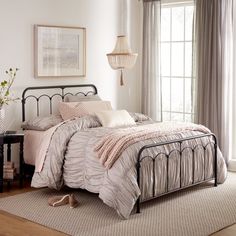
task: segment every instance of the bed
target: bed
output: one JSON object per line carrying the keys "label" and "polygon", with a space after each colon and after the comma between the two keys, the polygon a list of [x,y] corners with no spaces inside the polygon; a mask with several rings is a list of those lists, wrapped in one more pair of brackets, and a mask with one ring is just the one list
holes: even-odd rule
{"label": "bed", "polygon": [[[93,114],[77,118],[67,119],[45,131],[38,131],[26,130],[26,163],[35,165],[35,172],[32,179],[32,187],[47,187],[60,190],[62,186],[85,189],[94,193],[98,193],[103,202],[116,210],[121,217],[127,219],[136,205],[136,212],[140,213],[140,203],[177,191],[212,180],[215,187],[219,183],[223,183],[227,174],[225,161],[217,145],[217,138],[206,127],[188,123],[169,122],[157,123],[152,121],[140,113],[130,114],[136,123],[132,126],[110,128],[101,126],[101,122]],[[27,106],[29,102],[34,104],[29,108],[31,116],[33,107],[36,111],[36,116],[40,116],[42,111],[50,114],[57,113],[55,99],[64,101],[68,95],[85,96],[97,95],[97,88],[91,84],[83,84],[81,85],[30,87],[25,89],[22,95],[22,120],[26,121]],[[47,100],[48,108],[44,105],[40,107],[40,102],[43,98]],[[34,152],[28,152],[29,146],[33,146]]]}

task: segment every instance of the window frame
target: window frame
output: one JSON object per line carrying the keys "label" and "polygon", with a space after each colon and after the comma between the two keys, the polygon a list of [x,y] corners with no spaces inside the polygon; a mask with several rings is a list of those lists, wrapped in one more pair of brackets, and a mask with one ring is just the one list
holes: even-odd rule
{"label": "window frame", "polygon": [[[164,1],[164,4],[162,1],[162,9],[169,8],[170,8],[170,39],[168,40],[161,40],[160,42],[161,46],[164,43],[168,44],[170,48],[170,67],[169,76],[165,75],[163,77],[162,72],[160,76],[161,80],[161,85],[162,83],[163,78],[168,78],[170,82],[170,86],[169,90],[170,95],[169,100],[170,98],[169,110],[162,110],[162,117],[164,117],[164,113],[169,114],[169,119],[167,119],[171,121],[176,119],[172,119],[172,114],[183,114],[182,121],[186,121],[186,115],[190,115],[191,117],[191,122],[193,122],[194,118],[194,114],[192,105],[191,107],[191,112],[187,112],[186,109],[186,80],[189,79],[191,80],[191,89],[193,86],[194,81],[193,74],[190,76],[186,76],[185,71],[185,67],[186,59],[185,61],[186,53],[186,43],[191,43],[193,46],[194,40],[195,39],[190,40],[186,40],[185,38],[186,26],[186,7],[190,6],[194,6],[194,2],[189,0],[183,1],[173,1],[167,0],[169,1]],[[184,7],[184,26],[183,33],[184,31],[184,36],[183,40],[173,40],[172,42],[172,9],[176,7]],[[173,56],[172,53],[172,49],[173,43],[183,43],[183,76],[176,76],[172,75],[172,60]],[[179,78],[183,80],[183,107],[182,111],[178,111],[172,110],[172,80],[176,78]],[[162,101],[162,105],[163,107],[163,103]]]}

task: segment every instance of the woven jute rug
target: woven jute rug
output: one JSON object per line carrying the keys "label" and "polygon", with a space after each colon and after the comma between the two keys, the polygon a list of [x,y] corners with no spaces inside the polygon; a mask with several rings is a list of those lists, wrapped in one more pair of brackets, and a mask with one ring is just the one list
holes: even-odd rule
{"label": "woven jute rug", "polygon": [[113,209],[108,207],[99,199],[97,195],[82,191],[74,191],[80,203],[79,207],[71,210],[68,205],[57,207],[49,207],[46,200],[51,196],[57,194],[62,194],[52,190],[44,189],[17,195],[0,199],[0,209],[15,215],[25,218],[29,220],[71,235],[88,236],[94,235],[103,236],[109,235],[116,236],[131,236],[135,235],[146,236],[156,235],[165,236],[193,236],[208,235],[236,222],[236,173],[230,173],[225,183],[214,188],[212,183],[206,184],[185,190],[141,204],[141,214],[132,214],[129,220],[122,220]]}

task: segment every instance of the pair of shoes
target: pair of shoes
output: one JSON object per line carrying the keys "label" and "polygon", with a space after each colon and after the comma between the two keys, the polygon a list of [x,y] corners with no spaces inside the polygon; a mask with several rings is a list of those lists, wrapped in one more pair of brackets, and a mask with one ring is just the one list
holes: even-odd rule
{"label": "pair of shoes", "polygon": [[68,195],[58,196],[50,197],[48,200],[48,204],[51,206],[55,207],[68,204],[69,202],[70,208],[76,208],[78,206],[78,202],[74,195],[72,194],[66,194]]}
{"label": "pair of shoes", "polygon": [[48,204],[51,206],[55,207],[67,204],[69,203],[69,195],[65,195],[61,196],[54,196],[49,198],[48,200]]}
{"label": "pair of shoes", "polygon": [[75,198],[74,194],[70,194],[69,198],[69,202],[70,208],[76,208],[78,205],[79,204],[77,199]]}

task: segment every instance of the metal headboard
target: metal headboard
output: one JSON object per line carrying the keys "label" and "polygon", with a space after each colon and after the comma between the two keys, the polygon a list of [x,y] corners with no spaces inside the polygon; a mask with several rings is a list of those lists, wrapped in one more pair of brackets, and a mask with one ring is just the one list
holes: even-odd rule
{"label": "metal headboard", "polygon": [[[45,97],[49,99],[50,113],[51,115],[52,113],[52,99],[57,96],[61,97],[62,101],[64,101],[64,98],[68,95],[80,95],[80,94],[84,96],[90,95],[92,94],[93,95],[97,94],[97,89],[95,85],[91,84],[81,84],[79,85],[63,85],[49,86],[29,87],[24,90],[22,94],[22,121],[25,121],[26,103],[29,98],[34,98],[36,103],[37,115],[38,117],[39,115],[39,102],[41,98]],[[69,89],[67,88],[83,88],[92,89],[86,92],[81,91],[74,93],[70,92],[66,92],[65,94],[65,89]],[[44,93],[37,96],[35,95],[29,94],[31,95],[27,95],[27,91],[28,92],[33,90],[43,90]],[[48,91],[53,89],[59,89],[60,92],[58,94],[58,92],[51,95],[46,94],[45,91],[46,90]]]}

